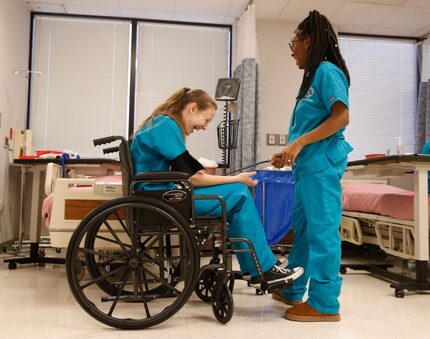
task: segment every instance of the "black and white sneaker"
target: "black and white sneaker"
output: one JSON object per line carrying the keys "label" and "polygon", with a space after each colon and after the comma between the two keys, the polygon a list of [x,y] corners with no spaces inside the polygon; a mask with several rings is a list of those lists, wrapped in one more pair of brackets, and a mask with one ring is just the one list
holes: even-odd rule
{"label": "black and white sneaker", "polygon": [[[298,278],[302,275],[304,271],[302,267],[297,267],[290,269],[282,268],[276,265],[269,270],[262,274],[264,278],[268,283],[273,283],[279,281],[285,280],[286,281],[290,281],[294,280]],[[256,276],[251,278],[250,282],[251,286],[259,286],[261,282],[260,276]]]}

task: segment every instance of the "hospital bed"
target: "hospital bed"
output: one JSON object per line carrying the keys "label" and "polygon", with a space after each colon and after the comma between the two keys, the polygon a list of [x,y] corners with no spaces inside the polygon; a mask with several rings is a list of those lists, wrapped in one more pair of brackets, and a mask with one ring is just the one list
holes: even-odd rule
{"label": "hospital bed", "polygon": [[49,163],[46,170],[45,187],[45,193],[47,197],[44,200],[42,206],[42,217],[49,231],[51,246],[57,248],[67,248],[71,236],[80,221],[92,210],[108,200],[122,196],[122,179],[120,175],[73,177],[62,178],[62,167],[54,163]]}
{"label": "hospital bed", "polygon": [[[429,202],[427,188],[427,173],[430,168],[430,156],[412,154],[408,155],[392,156],[348,162],[347,171],[349,178],[360,180],[356,182],[349,180],[343,181],[343,215],[340,229],[342,240],[358,245],[371,244],[379,246],[381,250],[391,255],[416,262],[416,279],[411,279],[389,271],[386,266],[381,268],[375,265],[342,265],[341,272],[346,274],[346,268],[367,270],[374,274],[392,281],[391,287],[395,289],[395,297],[404,297],[404,289],[412,291],[430,289],[430,285],[427,281],[427,268],[429,257]],[[414,191],[410,192],[402,189],[390,186],[384,186],[379,183],[366,183],[364,179],[389,178],[406,175],[411,173],[414,178]]]}

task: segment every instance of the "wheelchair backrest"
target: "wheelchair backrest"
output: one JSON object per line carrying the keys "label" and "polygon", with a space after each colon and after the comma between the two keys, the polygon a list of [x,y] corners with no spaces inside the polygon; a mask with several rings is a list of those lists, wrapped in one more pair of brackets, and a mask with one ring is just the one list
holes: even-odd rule
{"label": "wheelchair backrest", "polygon": [[130,195],[130,187],[134,174],[133,166],[130,153],[130,141],[123,139],[119,146],[119,154],[121,166],[122,178],[122,185],[123,195],[126,196]]}

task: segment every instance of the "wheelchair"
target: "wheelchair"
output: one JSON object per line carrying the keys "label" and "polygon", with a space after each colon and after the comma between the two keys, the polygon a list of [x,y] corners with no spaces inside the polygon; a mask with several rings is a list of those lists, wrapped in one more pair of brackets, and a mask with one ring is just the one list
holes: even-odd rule
{"label": "wheelchair", "polygon": [[[94,140],[94,146],[120,141],[118,146],[106,148],[103,153],[119,152],[121,165],[123,196],[104,203],[92,211],[79,223],[70,240],[66,256],[67,279],[73,295],[81,307],[92,317],[109,326],[121,329],[143,329],[162,323],[181,309],[194,291],[202,301],[211,303],[214,315],[219,322],[226,323],[231,320],[234,311],[233,288],[235,279],[247,280],[245,276],[232,270],[232,255],[239,251],[251,253],[260,277],[260,293],[270,293],[277,289],[290,287],[292,281],[283,281],[270,284],[265,281],[252,244],[247,238],[229,238],[225,202],[219,195],[193,195],[193,188],[188,174],[174,171],[159,172],[133,173],[128,140],[120,136],[111,136]],[[195,217],[193,205],[196,199],[217,199],[222,209],[221,215],[216,217]],[[155,190],[137,190],[136,186],[143,183],[162,183],[171,185],[171,189]],[[199,246],[208,240],[212,244],[208,254],[200,251]],[[244,242],[248,244],[249,249],[235,250],[232,243]],[[205,255],[211,257],[209,263],[200,267],[200,259]],[[83,268],[89,273],[84,277]]]}

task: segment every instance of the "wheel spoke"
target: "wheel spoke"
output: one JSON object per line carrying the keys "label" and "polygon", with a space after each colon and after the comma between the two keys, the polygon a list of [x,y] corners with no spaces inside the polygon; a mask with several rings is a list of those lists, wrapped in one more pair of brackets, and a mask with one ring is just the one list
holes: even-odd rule
{"label": "wheel spoke", "polygon": [[130,274],[130,270],[127,270],[124,274],[122,278],[123,279],[122,282],[121,286],[118,289],[118,291],[114,300],[108,313],[109,316],[112,316],[112,314],[115,308],[122,293],[125,285],[127,281]]}
{"label": "wheel spoke", "polygon": [[80,286],[81,289],[85,289],[85,288],[94,284],[114,274],[127,267],[127,265],[123,265],[104,275],[101,275],[98,277],[85,284]]}
{"label": "wheel spoke", "polygon": [[[96,235],[95,237],[102,240],[116,244],[120,245],[120,246],[122,245],[117,242],[113,240],[115,239],[108,238],[100,235]],[[131,248],[132,246],[128,244],[125,244],[123,243],[124,246],[127,247]]]}
{"label": "wheel spoke", "polygon": [[156,238],[152,240],[149,245],[145,247],[145,248],[140,254],[140,255],[144,255],[157,241],[158,239],[158,242],[160,238],[164,236],[164,235],[167,231],[167,227],[166,226],[166,230],[163,231],[155,237]]}
{"label": "wheel spoke", "polygon": [[129,230],[123,222],[118,214],[117,210],[116,212],[115,210],[114,215],[116,216],[117,220],[120,224],[129,237],[130,239],[131,237],[130,232]]}
{"label": "wheel spoke", "polygon": [[104,253],[84,248],[79,247],[78,250],[78,251],[82,251],[82,252],[96,255],[108,258],[115,260],[118,260],[124,263],[128,263],[128,260],[120,257],[118,257]]}
{"label": "wheel spoke", "polygon": [[128,251],[127,250],[125,247],[123,242],[119,239],[118,235],[114,231],[110,225],[107,221],[108,220],[104,220],[103,222],[106,227],[107,227],[109,231],[124,251]]}
{"label": "wheel spoke", "polygon": [[144,270],[147,274],[151,276],[156,280],[167,287],[172,290],[179,295],[181,292],[172,286],[165,280],[157,276],[148,270],[144,267],[142,266],[138,266],[139,269]]}
{"label": "wheel spoke", "polygon": [[140,292],[142,297],[142,301],[144,306],[147,317],[148,318],[150,318],[151,317],[149,308],[147,303],[145,299],[144,290],[143,292],[141,277],[140,279],[140,274],[137,274],[137,272],[134,273],[137,275],[138,284]]}

